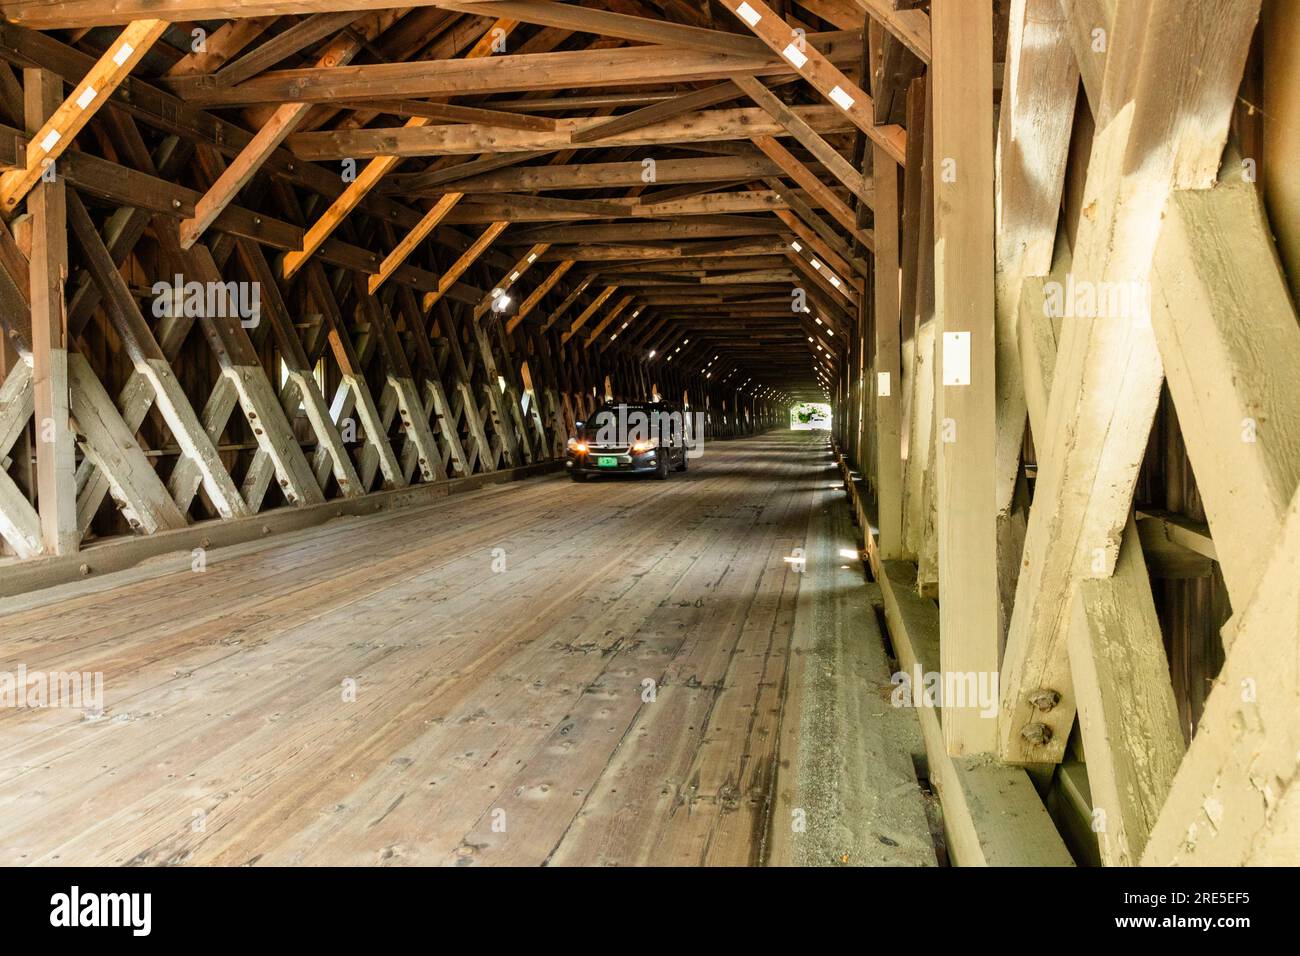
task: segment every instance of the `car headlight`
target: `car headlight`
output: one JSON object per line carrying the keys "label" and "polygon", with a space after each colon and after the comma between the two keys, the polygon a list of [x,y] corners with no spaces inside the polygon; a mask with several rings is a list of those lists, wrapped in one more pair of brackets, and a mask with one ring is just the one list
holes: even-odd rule
{"label": "car headlight", "polygon": [[659,444],[657,440],[650,439],[637,441],[632,444],[630,449],[633,454],[641,454],[657,448]]}
{"label": "car headlight", "polygon": [[572,438],[567,441],[567,448],[576,454],[585,454],[588,450],[586,443],[576,439]]}

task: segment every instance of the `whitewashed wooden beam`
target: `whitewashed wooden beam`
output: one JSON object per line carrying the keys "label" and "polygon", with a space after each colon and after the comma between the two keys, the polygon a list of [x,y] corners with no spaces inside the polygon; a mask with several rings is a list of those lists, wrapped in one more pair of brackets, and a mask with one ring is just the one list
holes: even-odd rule
{"label": "whitewashed wooden beam", "polygon": [[1129,520],[1114,576],[1080,581],[1073,599],[1068,634],[1068,648],[1093,803],[1092,829],[1096,834],[1104,865],[1136,866],[1186,750],[1156,611],[1136,525]]}
{"label": "whitewashed wooden beam", "polygon": [[1296,864],[1296,796],[1300,783],[1300,613],[1300,491],[1288,506],[1282,529],[1252,597],[1239,611],[1238,635],[1215,682],[1184,760],[1149,838],[1142,860],[1145,866],[1215,866]]}
{"label": "whitewashed wooden beam", "polygon": [[[1040,465],[1002,669],[1001,755],[1014,762],[1060,761],[1074,714],[1071,705],[1041,715],[1032,702],[1044,689],[1059,693],[1063,702],[1072,700],[1065,639],[1066,608],[1060,598],[1080,579],[1112,574],[1164,375],[1144,299],[1163,210],[1173,188],[1207,188],[1217,174],[1239,83],[1259,13],[1259,3],[1219,0],[1194,10],[1174,0],[1120,6],[1114,31],[1127,39],[1108,56],[1103,101],[1091,157],[1073,271],[1074,287],[1092,290],[1095,304],[1089,315],[1071,317],[1064,323],[1045,431],[1037,437]],[[1129,290],[1128,309],[1112,304],[1111,290]]]}
{"label": "whitewashed wooden beam", "polygon": [[1175,192],[1169,202],[1155,259],[1152,321],[1167,380],[1233,605],[1242,608],[1267,566],[1290,499],[1300,481],[1300,326],[1278,259],[1265,209],[1255,184],[1238,180],[1208,190]]}
{"label": "whitewashed wooden beam", "polygon": [[879,547],[885,560],[899,559],[904,555],[901,423],[902,384],[901,378],[900,247],[900,196],[898,167],[883,149],[873,145],[875,276],[873,289],[875,311],[874,328],[875,382],[867,383],[876,420],[877,460],[876,488],[879,520]]}
{"label": "whitewashed wooden beam", "polygon": [[138,533],[151,534],[161,530],[187,527],[188,522],[175,503],[132,433],[122,420],[112,400],[83,356],[73,352],[69,357],[69,377],[72,390],[71,408],[77,430],[82,437],[81,446],[108,480],[114,498],[131,528]]}
{"label": "whitewashed wooden beam", "polygon": [[1045,275],[1051,268],[1067,162],[1073,133],[1079,75],[1070,46],[1069,28],[1059,0],[1012,0],[997,146],[997,181],[995,198],[997,407],[996,488],[1000,544],[1015,540],[1010,561],[998,569],[1003,592],[1011,591],[1019,568],[1023,521],[1012,520],[1011,513],[1019,472],[1027,410],[1019,344],[1020,294],[1024,277]]}

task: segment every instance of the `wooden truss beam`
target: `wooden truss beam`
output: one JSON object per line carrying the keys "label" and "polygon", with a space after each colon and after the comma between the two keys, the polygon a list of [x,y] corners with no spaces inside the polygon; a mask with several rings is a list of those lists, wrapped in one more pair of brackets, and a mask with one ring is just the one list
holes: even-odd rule
{"label": "wooden truss beam", "polygon": [[[649,76],[662,83],[725,80],[736,74],[786,77],[794,71],[788,62],[770,55],[729,56],[677,48],[641,46],[617,48],[381,64],[352,65],[328,71],[305,69],[271,71],[228,89],[203,76],[168,79],[165,84],[186,102],[199,107],[232,107],[295,101],[327,103],[343,100],[439,97],[598,86],[607,87],[643,85]],[[856,62],[862,37],[858,31],[807,35],[807,49],[820,52],[830,62]],[[891,150],[901,149],[903,143],[890,139]]]}
{"label": "wooden truss beam", "polygon": [[[40,521],[45,552],[56,556],[77,551],[74,436],[69,423],[69,343],[64,296],[64,279],[68,271],[65,181],[57,176],[48,182],[38,176],[28,196],[28,210],[32,218],[30,267],[31,345],[36,432],[37,488]],[[24,70],[26,121],[29,129],[40,131],[59,108],[61,87],[56,76],[40,69]]]}
{"label": "wooden truss beam", "polygon": [[[646,167],[641,161],[627,162],[590,163],[554,166],[530,166],[484,172],[456,180],[455,189],[469,194],[496,193],[534,193],[547,190],[600,189],[621,186],[628,187],[645,185]],[[747,157],[717,156],[704,161],[675,159],[656,161],[654,179],[656,185],[739,182],[780,173],[780,167],[761,156]],[[436,189],[437,185],[425,186],[418,174],[393,174],[385,185],[408,195],[418,194],[426,189]],[[644,202],[654,203],[655,192],[644,196]]]}
{"label": "wooden truss beam", "polygon": [[129,24],[94,65],[75,86],[69,97],[58,104],[32,133],[32,137],[27,146],[24,167],[0,175],[0,212],[11,213],[42,176],[48,166],[57,161],[79,132],[102,106],[168,27],[166,20],[142,19]]}
{"label": "wooden truss beam", "polygon": [[[180,238],[183,249],[192,246],[247,184],[284,140],[302,121],[312,109],[311,104],[300,102],[284,102],[260,127],[238,156],[229,164],[196,205],[194,216],[180,223]],[[366,17],[365,22],[341,34],[325,48],[317,58],[314,69],[330,70],[347,64],[387,27],[397,20],[397,11],[388,11]]]}
{"label": "wooden truss beam", "polygon": [[425,295],[422,302],[422,309],[427,314],[465,272],[486,250],[508,225],[508,221],[492,222],[476,239],[471,245],[439,278],[438,287]]}
{"label": "wooden truss beam", "polygon": [[576,143],[586,143],[597,142],[613,136],[660,123],[681,115],[697,111],[738,98],[740,92],[733,83],[724,82],[649,105],[614,118],[596,120],[570,133],[570,141]]}
{"label": "wooden truss beam", "polygon": [[497,305],[498,301],[507,296],[513,287],[549,247],[549,243],[535,243],[492,288],[475,307],[473,311],[473,318],[475,322],[493,308],[505,308]]}
{"label": "wooden truss beam", "polygon": [[[347,216],[360,205],[368,194],[390,170],[400,162],[400,157],[390,154],[375,154],[373,158],[318,219],[306,229],[300,249],[289,252],[284,258],[283,273],[285,278],[291,278],[314,253],[320,249]],[[491,56],[496,38],[506,36],[515,26],[515,21],[499,20],[492,24],[466,54],[463,60],[446,61],[456,63],[478,61]],[[433,122],[429,117],[413,116],[407,122],[405,129],[417,129]],[[390,97],[398,91],[388,91],[382,97]]]}
{"label": "wooden truss beam", "polygon": [[[823,139],[797,112],[780,101],[761,81],[749,76],[734,77],[732,82],[782,126],[785,130],[802,144],[829,172],[863,202],[870,205],[873,196],[864,179],[840,153]],[[763,149],[768,156],[789,172],[787,163]]]}
{"label": "wooden truss beam", "polygon": [[1092,829],[1096,833],[1102,860],[1105,865],[1137,865],[1185,752],[1164,646],[1136,525],[1129,522],[1113,577],[1081,581],[1073,599],[1067,641],[1092,799]]}
{"label": "wooden truss beam", "polygon": [[1297,491],[1286,511],[1282,526],[1250,600],[1238,610],[1238,632],[1207,701],[1198,728],[1147,841],[1141,863],[1150,866],[1199,866],[1296,865],[1300,860],[1296,841],[1300,792],[1295,755],[1300,751],[1300,717],[1295,703],[1300,692],[1300,614],[1300,495]]}
{"label": "wooden truss beam", "polygon": [[[1064,323],[1045,432],[1037,436],[1040,464],[1002,670],[1001,751],[1005,759],[1026,762],[1060,761],[1075,711],[1064,636],[1065,612],[1061,598],[1082,578],[1107,576],[1113,571],[1163,378],[1146,298],[1162,213],[1173,188],[1205,188],[1216,179],[1242,72],[1259,14],[1259,2],[1217,3],[1193,17],[1179,0],[1120,5],[1113,35],[1127,38],[1109,57],[1088,176],[1073,275],[1106,304]],[[1034,704],[1048,690],[1061,701],[1045,712]],[[1104,293],[1115,288],[1138,292],[1122,302]]]}
{"label": "wooden truss beam", "polygon": [[227,519],[251,513],[223,465],[218,450],[200,422],[128,287],[115,265],[88,213],[74,191],[67,195],[69,223],[81,246],[89,269],[104,296],[107,312],[137,373],[147,382],[154,392],[154,402],[185,456],[191,459],[205,490],[220,516]]}
{"label": "wooden truss beam", "polygon": [[507,334],[512,334],[515,330],[535,308],[541,300],[571,268],[575,264],[575,260],[562,260],[552,271],[542,283],[537,286],[521,304],[517,312],[507,321],[505,329]]}
{"label": "wooden truss beam", "polygon": [[[770,137],[786,135],[787,129],[761,109],[745,108],[701,112],[608,136],[596,142],[573,143],[571,135],[590,122],[584,119],[559,119],[554,132],[503,129],[472,124],[366,129],[298,133],[288,138],[288,147],[304,160],[323,161],[353,158],[470,155],[496,150],[512,152],[622,146],[643,146],[736,140],[760,136]],[[820,132],[842,132],[851,126],[833,107],[797,107],[794,111],[810,128]]]}
{"label": "wooden truss beam", "polygon": [[904,161],[906,150],[906,134],[900,126],[876,127],[872,99],[819,50],[808,42],[803,32],[794,30],[762,0],[719,0],[768,46],[794,67],[797,73],[814,87],[874,142],[879,143],[899,164]]}
{"label": "wooden truss beam", "polygon": [[502,0],[473,0],[459,3],[454,0],[436,0],[438,6],[480,16],[490,16],[552,27],[574,32],[595,33],[603,36],[725,55],[746,56],[763,55],[763,46],[749,37],[667,21],[634,16],[593,7],[582,7],[541,0],[529,2],[506,2]]}
{"label": "wooden truss beam", "polygon": [[444,218],[465,194],[457,192],[451,192],[443,195],[429,210],[417,225],[407,233],[381,263],[378,273],[370,276],[368,282],[368,292],[373,295]]}
{"label": "wooden truss beam", "polygon": [[1216,532],[1216,552],[1234,607],[1243,609],[1266,569],[1294,490],[1300,483],[1300,389],[1294,387],[1295,370],[1300,367],[1300,326],[1276,253],[1267,215],[1254,183],[1224,183],[1211,190],[1175,192],[1167,207],[1153,271],[1152,322],[1163,366],[1211,531]]}
{"label": "wooden truss beam", "polygon": [[[996,524],[993,506],[995,437],[994,265],[993,16],[991,0],[937,0],[932,4],[934,125],[933,155],[942,171],[936,182],[934,202],[936,257],[935,283],[942,362],[936,414],[942,425],[937,459],[941,672],[975,678],[998,672],[1000,635],[997,594]],[[950,754],[991,752],[996,744],[997,723],[977,707],[944,700],[943,728]]]}

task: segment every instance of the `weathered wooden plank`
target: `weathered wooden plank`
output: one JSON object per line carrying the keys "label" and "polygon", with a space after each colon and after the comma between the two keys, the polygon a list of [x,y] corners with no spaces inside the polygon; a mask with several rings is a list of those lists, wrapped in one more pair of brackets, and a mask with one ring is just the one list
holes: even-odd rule
{"label": "weathered wooden plank", "polygon": [[187,522],[119,414],[107,393],[84,357],[74,352],[68,359],[69,379],[72,390],[71,412],[78,432],[83,438],[80,445],[108,480],[114,497],[125,518],[134,531],[151,534],[161,530],[183,528]]}
{"label": "weathered wooden plank", "polygon": [[[932,8],[935,190],[935,244],[936,352],[940,383],[937,388],[936,414],[940,424],[937,458],[939,592],[943,637],[940,668],[944,674],[979,675],[998,672],[1000,634],[997,595],[996,513],[992,505],[994,490],[996,371],[994,313],[993,17],[991,0],[936,0]],[[988,752],[995,747],[997,723],[982,717],[978,708],[949,703],[944,714],[944,735],[953,755]]]}
{"label": "weathered wooden plank", "polygon": [[[1074,259],[1074,283],[1092,291],[1094,308],[1064,324],[1045,431],[1036,435],[1040,464],[1002,670],[1003,697],[1000,750],[1005,759],[1027,762],[1060,761],[1074,714],[1068,705],[1041,716],[1029,699],[1041,690],[1053,690],[1070,701],[1068,664],[1063,635],[1066,611],[1060,598],[1079,578],[1107,576],[1113,568],[1159,394],[1163,373],[1149,316],[1150,273],[1163,210],[1173,189],[1209,187],[1218,172],[1237,89],[1259,12],[1258,2],[1214,2],[1194,8],[1169,0],[1154,0],[1147,4],[1120,5],[1113,34],[1128,38],[1110,51]],[[1030,723],[1047,726],[1048,734],[1021,735]]]}
{"label": "weathered wooden plank", "polygon": [[[999,546],[999,593],[1010,600],[1019,571],[1025,519],[1012,508],[1019,475],[1026,416],[1026,387],[1021,366],[1020,325],[1021,288],[1026,277],[1045,275],[1051,267],[1071,136],[1073,132],[1079,73],[1070,49],[1070,29],[1059,0],[1015,0],[1010,10],[1010,27],[997,146],[995,212],[996,404],[996,498]],[[1003,609],[1003,629],[1010,614],[1010,606]]]}
{"label": "weathered wooden plank", "polygon": [[[1186,749],[1184,744],[1160,628],[1135,523],[1129,522],[1113,577],[1080,581],[1074,595],[1067,641],[1093,806],[1092,829],[1096,833],[1104,865],[1137,865]],[[1054,707],[1047,698],[1039,706]]]}
{"label": "weathered wooden plank", "polygon": [[[571,89],[584,86],[618,87],[642,85],[648,75],[664,83],[727,79],[738,72],[767,77],[793,74],[791,64],[771,54],[721,55],[672,47],[668,56],[657,46],[630,47],[533,54],[511,54],[421,62],[351,65],[328,71],[298,70],[272,71],[227,89],[202,76],[169,79],[166,84],[184,100],[201,107],[271,104],[288,100],[324,103],[344,99],[475,95],[516,90]],[[860,47],[860,35],[856,30],[806,36],[807,50],[820,50],[832,62],[855,63]],[[888,144],[897,149],[902,142],[891,136]],[[498,128],[502,134],[517,132]]]}
{"label": "weathered wooden plank", "polygon": [[880,516],[880,546],[883,557],[890,560],[904,557],[901,425],[902,380],[901,373],[900,249],[899,171],[889,154],[874,145],[872,166],[875,198],[875,243],[873,295],[875,307],[874,328],[874,363],[876,382],[866,384],[875,398],[871,403],[876,421],[877,457],[876,491]]}
{"label": "weathered wooden plank", "polygon": [[1208,190],[1174,192],[1168,205],[1153,268],[1152,324],[1165,373],[1214,540],[1233,605],[1243,607],[1265,570],[1293,492],[1300,483],[1300,390],[1293,386],[1300,363],[1300,325],[1279,264],[1264,206],[1253,183],[1236,181]]}
{"label": "weathered wooden plank", "polygon": [[1270,558],[1249,601],[1238,612],[1237,637],[1215,682],[1193,739],[1153,828],[1142,859],[1144,865],[1232,866],[1294,863],[1296,756],[1300,751],[1300,711],[1295,707],[1300,681],[1300,492],[1291,501]]}
{"label": "weathered wooden plank", "polygon": [[160,19],[140,19],[129,23],[95,64],[77,84],[67,98],[61,101],[61,88],[56,85],[50,90],[48,102],[43,102],[40,122],[33,122],[33,114],[29,111],[27,117],[28,131],[33,135],[27,146],[24,167],[0,174],[0,209],[7,215],[11,215],[23,198],[46,175],[48,166],[55,163],[94,115],[168,27],[168,22]]}
{"label": "weathered wooden plank", "polygon": [[[524,131],[472,124],[306,132],[292,134],[287,140],[288,148],[305,160],[332,161],[353,158],[471,155],[486,152],[518,152],[572,148],[600,148],[709,142],[745,139],[754,136],[783,136],[787,129],[761,108],[744,108],[704,111],[611,135],[592,142],[572,142],[572,134],[582,129],[587,119],[559,119],[553,132]],[[795,107],[793,112],[817,133],[842,132],[852,127],[832,106]]]}
{"label": "weathered wooden plank", "polygon": [[[262,314],[270,323],[281,351],[281,358],[288,372],[285,390],[295,393],[318,440],[317,454],[328,462],[340,491],[345,497],[359,496],[365,493],[353,462],[343,442],[337,426],[333,420],[283,299],[273,270],[258,246],[246,240],[236,242],[236,250],[248,272],[261,286]],[[318,484],[323,484],[323,477],[318,469]]]}
{"label": "weathered wooden plank", "polygon": [[[45,550],[58,556],[78,549],[76,516],[75,445],[69,422],[68,334],[64,288],[69,270],[66,225],[66,185],[59,176],[47,181],[38,175],[29,192],[26,207],[31,216],[30,293],[38,504]],[[60,106],[61,86],[57,77],[41,69],[24,70],[26,124],[31,131],[39,131]]]}
{"label": "weathered wooden plank", "polygon": [[[155,393],[154,401],[186,458],[193,461],[196,474],[220,516],[224,518],[239,517],[251,513],[226,470],[216,446],[201,425],[156,339],[142,315],[130,290],[113,264],[111,257],[89,215],[74,191],[66,195],[69,222],[80,243],[88,266],[106,301],[106,310],[137,373],[147,381]],[[192,498],[192,488],[184,500]]]}

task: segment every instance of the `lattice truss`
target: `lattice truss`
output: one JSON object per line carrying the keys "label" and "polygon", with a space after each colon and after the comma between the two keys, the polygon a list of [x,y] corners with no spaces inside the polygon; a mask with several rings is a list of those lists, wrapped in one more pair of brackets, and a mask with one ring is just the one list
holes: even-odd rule
{"label": "lattice truss", "polygon": [[[1017,0],[1009,5],[1006,38],[989,31],[993,3],[934,0],[930,7],[933,68],[910,89],[909,151],[922,130],[929,139],[900,170],[877,162],[875,181],[876,321],[859,336],[839,388],[846,470],[860,466],[877,498],[879,560],[924,597],[938,631],[933,663],[941,673],[999,674],[999,719],[985,720],[976,708],[944,705],[942,749],[956,771],[946,796],[973,808],[980,799],[970,755],[994,755],[1004,768],[1060,765],[1078,719],[1098,849],[1108,865],[1296,862],[1300,744],[1300,592],[1300,326],[1256,179],[1257,163],[1230,128],[1243,107],[1239,94],[1261,3],[1073,0]],[[1205,575],[1216,561],[1235,612],[1221,634],[1226,657],[1187,746],[1147,568],[1154,563],[1183,562],[1170,576]],[[1164,385],[1167,389],[1209,525],[1134,510],[1134,495]],[[989,862],[1009,833],[973,832],[969,857]],[[993,50],[1006,40],[999,117],[993,114]],[[1005,770],[1000,784],[1023,787],[1024,773]],[[901,304],[892,294],[894,270],[901,269]]]}

